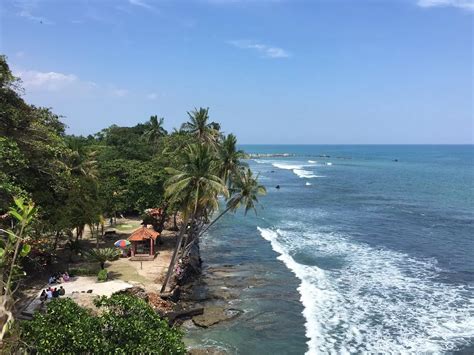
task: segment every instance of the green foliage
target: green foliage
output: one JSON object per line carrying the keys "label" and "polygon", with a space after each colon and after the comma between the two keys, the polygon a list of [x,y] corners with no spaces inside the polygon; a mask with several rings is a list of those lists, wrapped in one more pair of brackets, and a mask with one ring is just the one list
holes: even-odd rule
{"label": "green foliage", "polygon": [[99,282],[103,282],[107,281],[108,275],[108,273],[106,269],[101,269],[98,273],[97,277]]}
{"label": "green foliage", "polygon": [[13,296],[15,291],[14,284],[25,274],[20,265],[21,259],[29,254],[31,247],[28,243],[28,229],[36,214],[36,208],[32,202],[26,203],[23,198],[14,198],[15,205],[9,209],[9,214],[16,223],[12,229],[0,230],[2,233],[0,239],[0,304],[0,328],[0,344],[13,322],[13,317],[12,308],[14,304],[14,298]]}
{"label": "green foliage", "polygon": [[71,298],[65,298],[51,301],[48,305],[46,314],[36,313],[32,321],[27,321],[22,323],[22,340],[30,347],[30,351],[35,350],[41,354],[49,354],[66,353],[73,354],[102,352],[110,346],[101,334],[101,323],[99,318],[92,315],[90,311],[80,307]]}
{"label": "green foliage", "polygon": [[95,261],[100,263],[101,269],[105,269],[105,262],[107,261],[111,261],[115,260],[120,256],[120,252],[116,249],[112,248],[103,248],[101,249],[94,249],[90,250],[87,254],[87,258],[91,260],[91,261]]}
{"label": "green foliage", "polygon": [[80,353],[91,353],[106,354],[110,353],[127,354],[137,353],[158,354],[185,354],[185,347],[182,341],[182,333],[177,329],[169,327],[166,321],[161,319],[151,307],[142,300],[126,295],[114,295],[109,298],[104,296],[95,300],[95,304],[99,309],[99,316],[94,316],[88,311],[80,307],[69,298],[54,300],[50,303],[46,314],[37,313],[32,321],[22,323],[22,339],[30,347],[30,351],[35,350],[42,354],[67,353],[75,354]]}

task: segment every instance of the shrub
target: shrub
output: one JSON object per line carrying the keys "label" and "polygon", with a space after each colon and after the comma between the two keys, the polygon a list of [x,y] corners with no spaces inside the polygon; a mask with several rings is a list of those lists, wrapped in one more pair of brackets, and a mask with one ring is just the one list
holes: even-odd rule
{"label": "shrub", "polygon": [[155,311],[144,301],[129,295],[120,294],[109,297],[102,296],[94,301],[95,305],[102,310],[97,316],[85,309],[80,307],[69,298],[57,299],[49,303],[46,314],[36,313],[32,321],[22,322],[22,341],[30,347],[31,352],[35,351],[42,354],[49,354],[68,353],[75,354],[82,353],[99,354],[118,353],[131,354],[136,353],[159,354],[185,354],[185,347],[182,341],[182,333],[179,329],[169,327],[167,322],[159,317]]}
{"label": "shrub", "polygon": [[98,280],[99,282],[103,282],[107,281],[108,275],[108,273],[106,269],[101,269],[98,273]]}
{"label": "shrub", "polygon": [[68,298],[54,300],[48,304],[47,314],[36,313],[32,321],[26,321],[21,323],[22,329],[22,341],[26,343],[31,348],[42,354],[54,354],[62,353],[66,350],[71,353],[78,353],[95,352],[100,351],[106,342],[100,334],[101,327],[99,318],[95,317],[87,310],[78,306],[74,301]]}

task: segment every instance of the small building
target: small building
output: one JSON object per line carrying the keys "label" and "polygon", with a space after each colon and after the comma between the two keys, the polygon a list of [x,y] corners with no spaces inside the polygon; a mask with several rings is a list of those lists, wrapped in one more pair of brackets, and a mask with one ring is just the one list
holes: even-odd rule
{"label": "small building", "polygon": [[153,260],[155,255],[156,241],[160,234],[152,229],[143,226],[132,233],[128,239],[131,243],[131,260]]}

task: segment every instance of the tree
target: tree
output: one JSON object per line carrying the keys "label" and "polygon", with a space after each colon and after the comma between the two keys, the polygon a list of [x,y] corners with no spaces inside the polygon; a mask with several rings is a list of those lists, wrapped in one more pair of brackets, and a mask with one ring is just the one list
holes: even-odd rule
{"label": "tree", "polygon": [[217,197],[220,193],[227,196],[228,192],[221,178],[215,174],[215,158],[208,146],[204,145],[191,145],[185,150],[184,157],[185,162],[181,170],[169,167],[166,171],[171,174],[165,192],[166,197],[176,200],[183,201],[183,223],[181,227],[177,242],[161,292],[165,291],[168,282],[175,265],[177,257],[189,220],[192,226],[196,218],[204,208],[216,209],[218,205]]}
{"label": "tree", "polygon": [[243,173],[235,177],[231,191],[232,194],[230,198],[227,202],[226,207],[200,234],[201,236],[225,214],[230,211],[236,211],[239,207],[243,206],[245,216],[252,208],[257,214],[256,207],[258,203],[258,196],[267,194],[264,186],[258,184],[258,177],[254,178],[251,169],[246,168]]}
{"label": "tree", "polygon": [[219,138],[219,133],[218,129],[220,126],[213,122],[209,123],[209,113],[208,115],[209,108],[202,108],[202,106],[199,110],[195,109],[196,110],[187,113],[189,117],[189,121],[182,125],[182,130],[197,138],[200,143],[207,144],[211,147],[216,147],[217,142]]}
{"label": "tree", "polygon": [[148,123],[148,127],[145,131],[143,135],[148,143],[151,143],[155,148],[157,143],[160,138],[167,135],[167,131],[165,130],[163,126],[164,122],[164,118],[157,118],[159,117],[155,115],[150,117],[150,119]]}
{"label": "tree", "polygon": [[245,165],[240,161],[245,155],[242,150],[237,150],[237,138],[232,134],[228,134],[225,138],[220,146],[218,150],[218,173],[229,189],[232,181],[232,178],[238,175],[242,166]]}
{"label": "tree", "polygon": [[119,251],[113,248],[104,248],[100,249],[96,248],[91,250],[87,253],[87,258],[91,260],[92,261],[99,262],[100,264],[101,269],[105,269],[105,262],[110,261],[116,260],[119,256],[120,255]]}

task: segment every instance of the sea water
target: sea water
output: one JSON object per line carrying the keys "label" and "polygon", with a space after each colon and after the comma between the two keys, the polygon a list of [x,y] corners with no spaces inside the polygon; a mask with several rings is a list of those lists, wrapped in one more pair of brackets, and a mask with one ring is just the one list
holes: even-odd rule
{"label": "sea water", "polygon": [[258,208],[258,215],[238,213],[221,219],[203,239],[201,248],[205,275],[211,288],[228,292],[224,304],[245,311],[239,318],[219,324],[206,330],[192,329],[187,334],[188,344],[217,346],[237,354],[287,354],[411,352],[443,353],[456,351],[472,353],[474,345],[474,146],[242,146],[246,152],[263,154],[286,153],[291,155],[283,158],[264,157],[249,160],[249,164],[268,191],[268,195],[259,199],[264,208]]}

